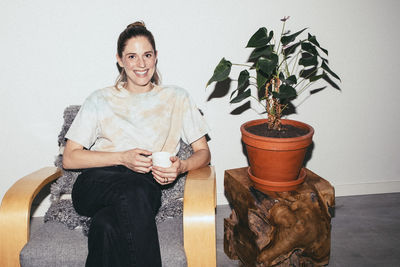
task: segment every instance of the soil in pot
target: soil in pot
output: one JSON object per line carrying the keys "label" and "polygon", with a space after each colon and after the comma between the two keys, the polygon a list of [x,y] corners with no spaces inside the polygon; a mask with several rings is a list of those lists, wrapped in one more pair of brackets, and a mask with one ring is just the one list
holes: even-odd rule
{"label": "soil in pot", "polygon": [[246,130],[251,133],[259,136],[277,138],[290,138],[302,136],[307,134],[309,130],[290,125],[286,125],[282,124],[281,129],[282,130],[279,130],[269,129],[267,123],[264,123],[255,125],[247,127],[246,126]]}

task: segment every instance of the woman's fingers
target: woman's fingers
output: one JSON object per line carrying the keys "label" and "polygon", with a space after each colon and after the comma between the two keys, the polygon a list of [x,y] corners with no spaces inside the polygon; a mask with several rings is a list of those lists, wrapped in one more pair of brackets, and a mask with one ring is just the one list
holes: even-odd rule
{"label": "woman's fingers", "polygon": [[146,173],[150,172],[152,165],[152,160],[148,157],[152,154],[150,151],[142,149],[135,148],[124,152],[123,155],[123,165],[134,171],[142,173]]}
{"label": "woman's fingers", "polygon": [[164,168],[156,166],[153,166],[152,168],[152,172],[154,177],[158,183],[163,184],[168,184],[174,182],[177,176],[177,174],[176,170],[173,169],[175,168]]}

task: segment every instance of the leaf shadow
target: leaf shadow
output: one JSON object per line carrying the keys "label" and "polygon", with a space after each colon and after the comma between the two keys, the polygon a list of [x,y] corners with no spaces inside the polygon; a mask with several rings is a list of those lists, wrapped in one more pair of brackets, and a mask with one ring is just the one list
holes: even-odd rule
{"label": "leaf shadow", "polygon": [[251,107],[250,101],[247,101],[247,102],[236,108],[229,113],[232,115],[239,115],[245,111],[252,108]]}
{"label": "leaf shadow", "polygon": [[229,78],[226,79],[226,80],[219,82],[216,83],[213,91],[208,98],[207,101],[209,101],[212,99],[217,98],[221,98],[226,96],[229,92],[232,80]]}
{"label": "leaf shadow", "polygon": [[283,108],[282,115],[283,116],[287,116],[292,114],[296,114],[297,113],[296,109],[296,105],[295,107],[292,102],[288,102],[287,104],[286,102],[286,106],[284,110]]}

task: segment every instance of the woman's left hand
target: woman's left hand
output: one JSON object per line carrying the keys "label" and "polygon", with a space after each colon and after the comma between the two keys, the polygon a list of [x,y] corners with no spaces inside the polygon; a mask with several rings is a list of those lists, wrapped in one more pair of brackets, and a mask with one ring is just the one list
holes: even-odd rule
{"label": "woman's left hand", "polygon": [[183,172],[183,161],[182,161],[176,156],[172,156],[174,157],[170,157],[172,164],[170,167],[166,168],[155,166],[152,167],[152,172],[155,179],[159,184],[164,185],[174,182],[178,175]]}

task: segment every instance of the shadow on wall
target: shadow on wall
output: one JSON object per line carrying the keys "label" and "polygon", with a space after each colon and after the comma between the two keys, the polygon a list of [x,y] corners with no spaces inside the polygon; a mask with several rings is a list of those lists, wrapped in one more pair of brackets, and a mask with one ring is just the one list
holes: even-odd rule
{"label": "shadow on wall", "polygon": [[303,166],[306,167],[307,167],[307,163],[311,160],[313,151],[315,147],[315,143],[313,141],[308,148],[306,153],[305,156],[303,163]]}
{"label": "shadow on wall", "polygon": [[208,101],[209,101],[215,98],[221,98],[226,96],[229,92],[232,80],[229,78],[227,78],[227,79],[221,82],[216,82],[214,89],[214,90],[210,95],[207,100]]}

